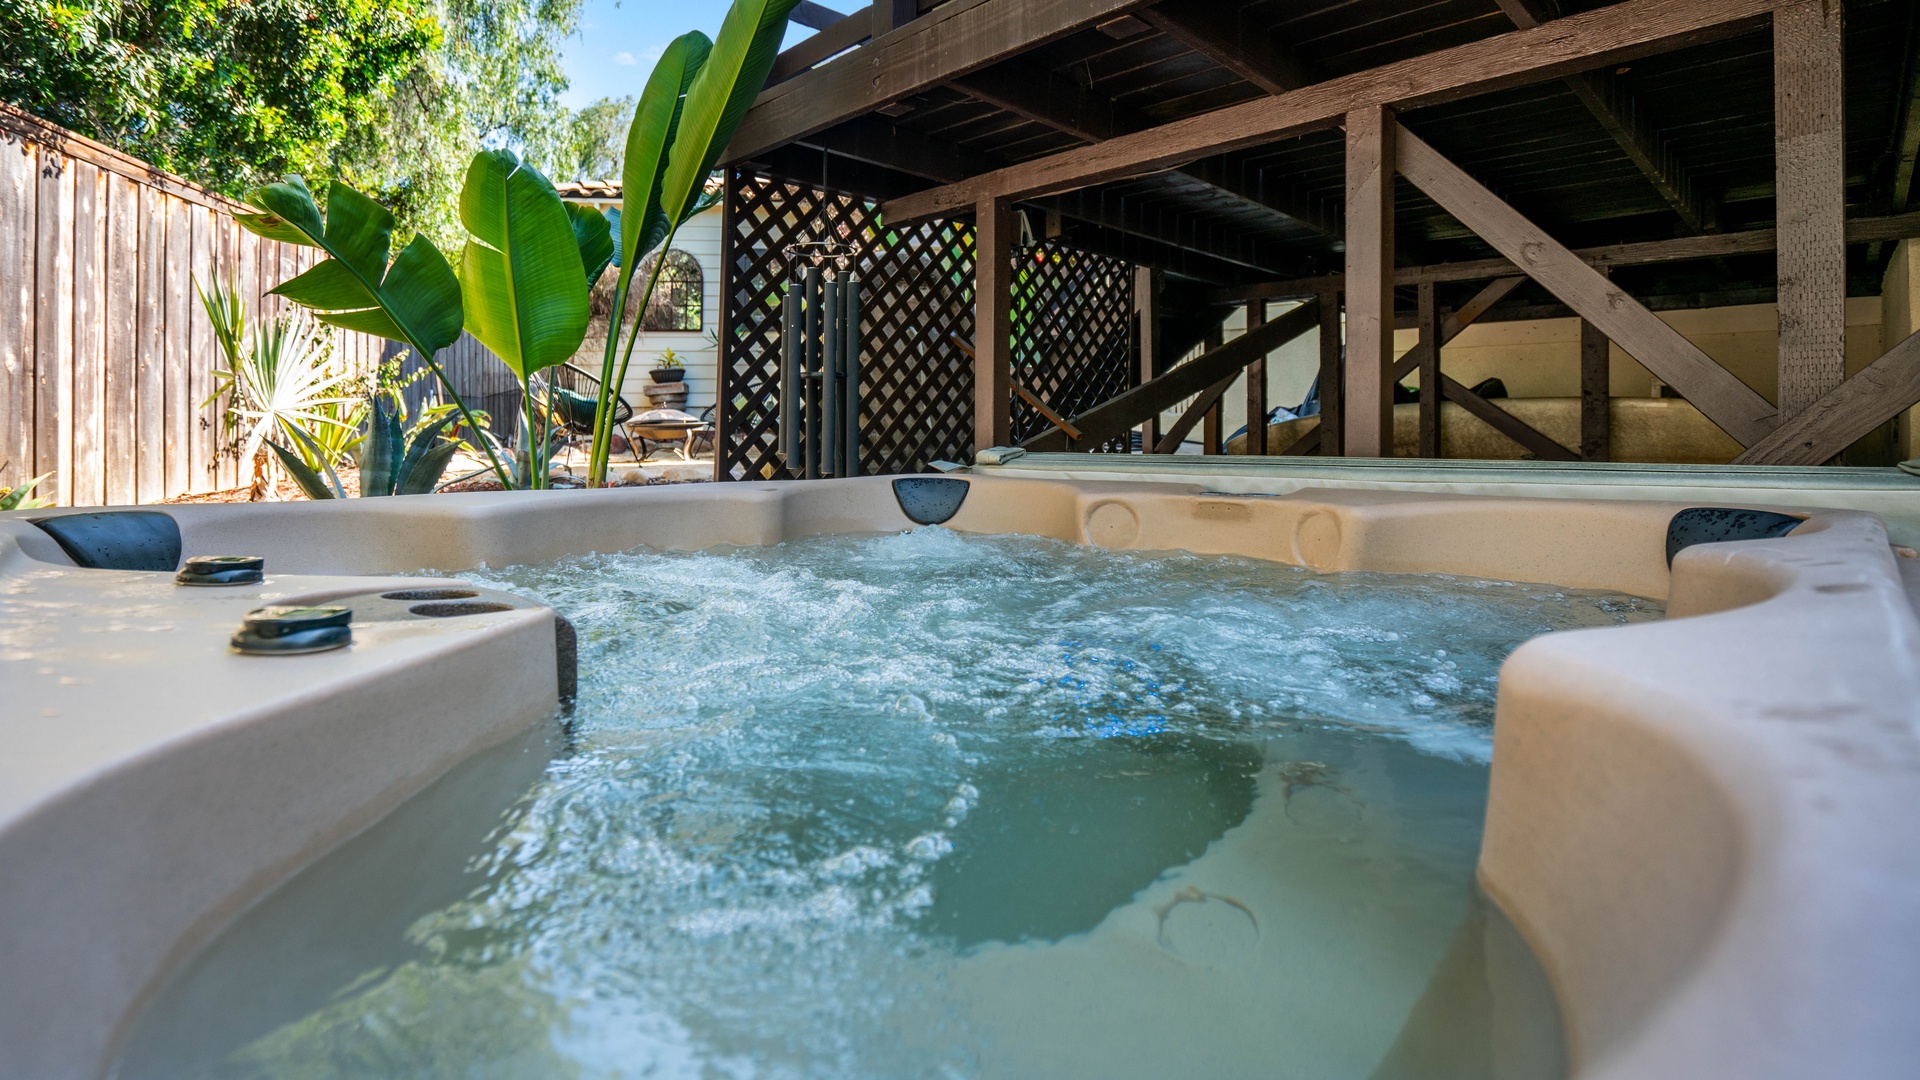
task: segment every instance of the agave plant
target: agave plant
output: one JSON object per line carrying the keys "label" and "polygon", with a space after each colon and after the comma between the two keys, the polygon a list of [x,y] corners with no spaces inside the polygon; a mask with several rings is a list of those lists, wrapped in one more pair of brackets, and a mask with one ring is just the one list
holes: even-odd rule
{"label": "agave plant", "polygon": [[355,376],[332,368],[330,344],[315,321],[301,312],[248,329],[245,310],[236,289],[216,280],[205,286],[196,279],[195,285],[226,366],[212,372],[218,388],[208,401],[228,398],[226,414],[241,461],[255,467],[255,489],[268,491],[265,446],[275,435],[302,448],[301,458],[311,467],[325,467],[358,437],[357,408],[362,399]]}
{"label": "agave plant", "polygon": [[[708,206],[705,189],[717,161],[770,72],[791,13],[800,0],[734,0],[716,40],[694,31],[675,40],[664,50],[646,84],[629,129],[622,172],[623,204],[618,216],[619,240],[616,263],[621,269],[614,293],[613,320],[603,357],[596,425],[589,464],[589,483],[604,484],[611,450],[613,399],[623,382],[640,329],[638,318],[627,327],[624,348],[620,343],[634,271],[650,251],[670,242],[681,225]],[[657,285],[663,260],[654,260],[637,309],[644,311]]]}
{"label": "agave plant", "polygon": [[[450,413],[420,425],[408,434],[392,394],[383,390],[372,397],[368,430],[360,445],[359,468],[360,496],[373,497],[430,493],[436,487],[461,443],[457,440],[437,441],[456,416]],[[294,450],[269,440],[267,444],[309,498],[318,500],[348,497],[337,473],[323,457],[320,470],[312,467]],[[319,449],[303,431],[297,436],[313,450]]]}
{"label": "agave plant", "polygon": [[0,488],[0,512],[22,509],[33,509],[54,505],[54,499],[36,497],[32,494],[36,486],[53,474],[47,472],[13,488]]}

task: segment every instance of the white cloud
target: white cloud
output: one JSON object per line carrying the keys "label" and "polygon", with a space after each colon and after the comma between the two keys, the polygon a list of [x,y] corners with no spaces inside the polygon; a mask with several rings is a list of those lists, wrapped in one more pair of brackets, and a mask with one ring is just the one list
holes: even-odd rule
{"label": "white cloud", "polygon": [[615,54],[613,58],[615,63],[624,66],[634,66],[637,62],[634,54],[628,51],[622,51]]}

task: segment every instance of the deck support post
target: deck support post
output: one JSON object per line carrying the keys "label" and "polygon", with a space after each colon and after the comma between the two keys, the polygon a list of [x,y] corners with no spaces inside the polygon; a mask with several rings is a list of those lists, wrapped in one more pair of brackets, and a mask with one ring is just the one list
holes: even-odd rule
{"label": "deck support post", "polygon": [[[1247,370],[1246,399],[1247,428],[1243,454],[1261,456],[1268,454],[1266,417],[1268,413],[1266,359],[1262,357],[1250,364]],[[1263,299],[1248,302],[1246,309],[1247,330],[1251,331],[1265,323],[1267,305]]]}
{"label": "deck support post", "polygon": [[[1203,426],[1202,454],[1206,456],[1217,456],[1223,453],[1222,406],[1221,396],[1217,396],[1204,414]],[[1205,338],[1204,347],[1206,352],[1211,352],[1222,346],[1224,340],[1223,327],[1216,325],[1209,329]]]}
{"label": "deck support post", "polygon": [[1347,456],[1390,457],[1393,453],[1392,397],[1389,370],[1393,363],[1394,190],[1396,121],[1392,109],[1375,106],[1356,109],[1346,114],[1346,357],[1344,450]]}
{"label": "deck support post", "polygon": [[[1134,279],[1134,298],[1137,332],[1137,359],[1136,386],[1142,386],[1155,379],[1160,342],[1160,325],[1158,317],[1158,300],[1161,282],[1160,273],[1151,267],[1136,267]],[[1142,453],[1152,453],[1159,440],[1158,415],[1148,417],[1140,427]]]}
{"label": "deck support post", "polygon": [[1581,459],[1589,461],[1610,461],[1610,364],[1611,342],[1597,326],[1583,319],[1580,324],[1581,439],[1579,448]]}
{"label": "deck support post", "polygon": [[1775,127],[1778,250],[1778,403],[1780,419],[1789,421],[1845,380],[1845,188],[1843,3],[1839,0],[1808,0],[1777,9],[1774,17]]}
{"label": "deck support post", "polygon": [[975,324],[976,328],[974,445],[976,451],[1011,443],[1011,300],[1013,244],[1016,225],[1010,200],[989,197],[978,204],[976,222],[976,255]]}
{"label": "deck support post", "polygon": [[1321,456],[1335,457],[1344,455],[1344,373],[1342,296],[1340,292],[1329,291],[1318,294],[1319,393],[1320,415],[1318,448]]}
{"label": "deck support post", "polygon": [[1440,327],[1435,287],[1431,282],[1418,285],[1418,315],[1419,347],[1422,351],[1419,369],[1419,457],[1433,459],[1442,458],[1442,399],[1440,363],[1441,352]]}

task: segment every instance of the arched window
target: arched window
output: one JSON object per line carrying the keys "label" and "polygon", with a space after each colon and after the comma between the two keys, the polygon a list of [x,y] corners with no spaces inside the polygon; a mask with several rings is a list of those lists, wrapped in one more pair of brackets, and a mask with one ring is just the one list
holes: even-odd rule
{"label": "arched window", "polygon": [[651,276],[655,260],[665,258],[658,282],[645,312],[641,328],[647,331],[701,331],[703,322],[703,273],[697,260],[684,250],[670,249],[663,254],[649,257],[635,271],[636,292]]}

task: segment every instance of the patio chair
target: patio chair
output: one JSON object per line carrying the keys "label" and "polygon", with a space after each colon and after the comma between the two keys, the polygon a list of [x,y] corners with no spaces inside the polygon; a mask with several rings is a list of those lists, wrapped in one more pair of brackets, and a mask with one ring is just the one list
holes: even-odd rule
{"label": "patio chair", "polygon": [[[594,429],[601,383],[597,377],[568,362],[539,373],[557,430],[564,431],[570,440],[590,438]],[[623,425],[633,414],[632,406],[621,397],[615,396],[612,419],[616,425]]]}

